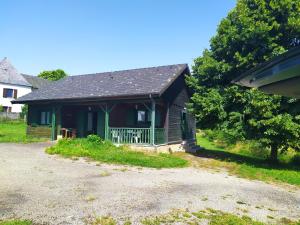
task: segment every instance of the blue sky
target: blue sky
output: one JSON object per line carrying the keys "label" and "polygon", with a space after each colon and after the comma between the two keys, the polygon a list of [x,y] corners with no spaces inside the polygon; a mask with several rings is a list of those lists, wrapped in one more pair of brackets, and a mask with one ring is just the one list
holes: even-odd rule
{"label": "blue sky", "polygon": [[235,6],[236,0],[106,0],[28,0],[2,0],[0,11],[0,58],[7,56],[20,72],[36,75],[41,71],[61,68],[71,75],[153,66],[181,63],[187,63],[192,64],[194,58],[201,55],[203,49],[209,47],[209,39],[215,34],[217,26],[222,18]]}

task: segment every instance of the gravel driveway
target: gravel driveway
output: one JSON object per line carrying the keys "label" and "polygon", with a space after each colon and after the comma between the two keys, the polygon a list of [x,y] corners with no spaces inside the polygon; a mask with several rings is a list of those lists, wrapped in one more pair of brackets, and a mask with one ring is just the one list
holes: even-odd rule
{"label": "gravel driveway", "polygon": [[150,169],[102,164],[80,160],[74,161],[56,156],[51,156],[44,153],[44,149],[48,144],[0,144],[0,219],[15,218],[30,219],[37,223],[64,224],[84,224],[86,217],[109,215],[120,219],[130,217],[134,221],[138,221],[142,217],[165,213],[174,208],[187,208],[192,211],[209,208],[238,213],[241,215],[245,214],[262,221],[270,221],[270,216],[277,218],[285,217],[293,219],[300,219],[300,191],[276,186],[257,181],[250,181],[225,174],[227,173],[215,173],[202,169],[191,168],[177,169]]}

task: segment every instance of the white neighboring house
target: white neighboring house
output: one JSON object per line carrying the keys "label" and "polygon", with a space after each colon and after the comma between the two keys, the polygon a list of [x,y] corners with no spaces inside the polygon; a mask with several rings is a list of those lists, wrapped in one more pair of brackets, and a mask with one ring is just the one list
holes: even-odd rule
{"label": "white neighboring house", "polygon": [[42,86],[46,85],[50,82],[44,79],[33,76],[22,74],[17,71],[14,66],[10,63],[6,57],[0,62],[0,104],[3,108],[3,111],[6,112],[20,113],[23,105],[19,104],[12,104],[11,101],[17,98],[27,94]]}

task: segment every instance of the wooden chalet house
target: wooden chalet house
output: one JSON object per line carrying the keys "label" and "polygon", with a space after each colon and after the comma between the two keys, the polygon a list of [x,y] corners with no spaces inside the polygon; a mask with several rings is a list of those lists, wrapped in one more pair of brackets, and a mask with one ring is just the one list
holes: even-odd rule
{"label": "wooden chalet house", "polygon": [[115,143],[149,145],[153,146],[180,143],[184,140],[195,139],[195,120],[186,110],[186,104],[189,100],[190,94],[185,82],[185,76],[190,74],[188,66],[183,64],[101,73],[73,76],[69,76],[61,80],[57,81],[19,98],[14,103],[29,105],[27,135],[48,137],[55,141],[59,136],[85,137],[90,134],[96,134],[105,139],[110,140]]}

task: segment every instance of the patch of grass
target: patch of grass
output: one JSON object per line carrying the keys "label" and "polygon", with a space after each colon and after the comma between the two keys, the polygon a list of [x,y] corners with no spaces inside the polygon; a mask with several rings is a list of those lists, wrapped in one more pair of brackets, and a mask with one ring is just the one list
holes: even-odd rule
{"label": "patch of grass", "polygon": [[240,217],[233,214],[227,213],[221,211],[210,209],[206,209],[208,210],[204,210],[197,212],[190,212],[182,210],[176,210],[176,213],[173,211],[167,214],[152,217],[148,217],[140,222],[145,225],[149,225],[172,224],[176,223],[182,224],[202,224],[206,221],[208,222],[204,224],[215,225],[264,225],[264,223],[259,222],[252,220],[249,216],[244,216]]}
{"label": "patch of grass", "polygon": [[81,139],[64,139],[60,140],[57,144],[46,149],[46,152],[50,154],[59,154],[65,157],[87,157],[94,160],[109,163],[122,164],[145,167],[160,168],[167,168],[184,167],[188,165],[187,160],[181,158],[170,154],[162,154],[138,152],[130,150],[126,146],[117,147],[110,142],[106,141],[96,142],[91,141],[87,138],[83,138]]}
{"label": "patch of grass", "polygon": [[96,219],[89,224],[93,225],[115,225],[117,224],[116,219],[115,221],[112,217],[108,216],[104,216],[100,217],[94,218]]}
{"label": "patch of grass", "polygon": [[215,146],[213,142],[209,141],[205,136],[197,134],[197,144],[204,148],[204,149],[198,152],[195,156],[199,156],[201,158],[211,159],[209,160],[203,160],[199,163],[197,163],[197,166],[215,169],[220,168],[226,169],[229,173],[237,175],[244,178],[261,180],[268,182],[279,182],[291,184],[300,186],[300,168],[291,164],[282,162],[277,164],[273,164],[265,159],[256,156],[252,156],[244,151],[237,151],[231,152],[230,150],[220,147]]}
{"label": "patch of grass", "polygon": [[45,141],[48,139],[42,138],[37,138],[26,136],[26,126],[27,126],[24,121],[16,120],[8,120],[4,121],[0,121],[0,143],[4,143],[8,142],[13,143],[23,143],[38,142]]}
{"label": "patch of grass", "polygon": [[250,217],[246,216],[239,217],[235,215],[218,211],[217,213],[213,214],[209,217],[210,221],[209,225],[231,225],[229,224],[236,225],[264,225],[264,223],[252,220]]}
{"label": "patch of grass", "polygon": [[0,225],[32,225],[32,222],[28,220],[13,220],[1,221],[0,219]]}

